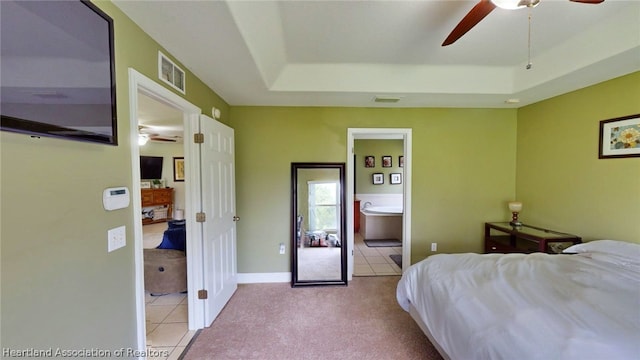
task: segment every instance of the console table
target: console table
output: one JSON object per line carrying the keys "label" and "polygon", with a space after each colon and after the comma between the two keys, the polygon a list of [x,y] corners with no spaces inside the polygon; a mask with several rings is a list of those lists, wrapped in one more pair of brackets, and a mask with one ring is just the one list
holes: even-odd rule
{"label": "console table", "polygon": [[564,248],[574,244],[581,243],[581,238],[575,235],[560,232],[524,224],[522,226],[514,227],[508,222],[489,222],[485,224],[485,232],[484,236],[485,246],[485,253],[529,253],[534,252],[557,253],[562,252],[553,249],[559,243],[567,243]]}
{"label": "console table", "polygon": [[163,207],[166,211],[166,216],[150,218],[143,218],[143,224],[148,224],[160,222],[164,222],[172,218],[173,198],[173,188],[160,188],[158,189],[141,189],[142,207]]}

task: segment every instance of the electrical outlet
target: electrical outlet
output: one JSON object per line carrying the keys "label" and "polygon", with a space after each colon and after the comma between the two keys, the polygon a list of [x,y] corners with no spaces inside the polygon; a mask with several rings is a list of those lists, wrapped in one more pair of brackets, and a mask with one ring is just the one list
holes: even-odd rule
{"label": "electrical outlet", "polygon": [[285,245],[284,243],[280,243],[279,248],[279,253],[282,254],[280,255],[285,254]]}
{"label": "electrical outlet", "polygon": [[431,243],[431,250],[432,252],[436,252],[437,250],[437,243]]}
{"label": "electrical outlet", "polygon": [[126,226],[121,226],[119,227],[108,230],[108,252],[111,252],[122,247],[126,246]]}

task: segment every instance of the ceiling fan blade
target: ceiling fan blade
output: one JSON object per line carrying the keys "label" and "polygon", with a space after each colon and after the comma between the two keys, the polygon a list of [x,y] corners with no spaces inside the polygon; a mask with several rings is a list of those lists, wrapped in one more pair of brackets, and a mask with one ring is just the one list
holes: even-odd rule
{"label": "ceiling fan blade", "polygon": [[569,0],[572,2],[582,3],[591,4],[598,4],[604,2],[604,0]]}
{"label": "ceiling fan blade", "polygon": [[445,40],[442,45],[443,46],[449,45],[455,42],[476,25],[492,11],[497,7],[489,0],[480,0],[460,22],[453,30]]}
{"label": "ceiling fan blade", "polygon": [[149,139],[154,141],[169,142],[177,142],[177,140],[175,139],[166,138],[162,137],[152,137]]}

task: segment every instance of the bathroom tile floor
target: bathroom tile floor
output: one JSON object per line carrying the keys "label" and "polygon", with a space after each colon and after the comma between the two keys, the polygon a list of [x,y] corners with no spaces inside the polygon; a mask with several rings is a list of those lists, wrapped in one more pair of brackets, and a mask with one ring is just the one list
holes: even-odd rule
{"label": "bathroom tile floor", "polygon": [[364,243],[362,235],[358,233],[354,233],[354,276],[372,276],[395,275],[401,275],[403,270],[388,256],[392,254],[402,254],[402,247],[369,247]]}

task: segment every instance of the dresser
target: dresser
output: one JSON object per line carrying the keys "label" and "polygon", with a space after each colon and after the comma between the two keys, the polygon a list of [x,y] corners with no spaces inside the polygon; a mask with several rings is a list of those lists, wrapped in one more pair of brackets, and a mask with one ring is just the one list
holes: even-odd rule
{"label": "dresser", "polygon": [[[160,188],[158,189],[141,189],[141,199],[143,211],[143,224],[148,224],[169,221],[172,217],[174,188]],[[153,211],[153,216],[145,216],[144,208],[155,208]],[[147,214],[151,214],[149,211]]]}

